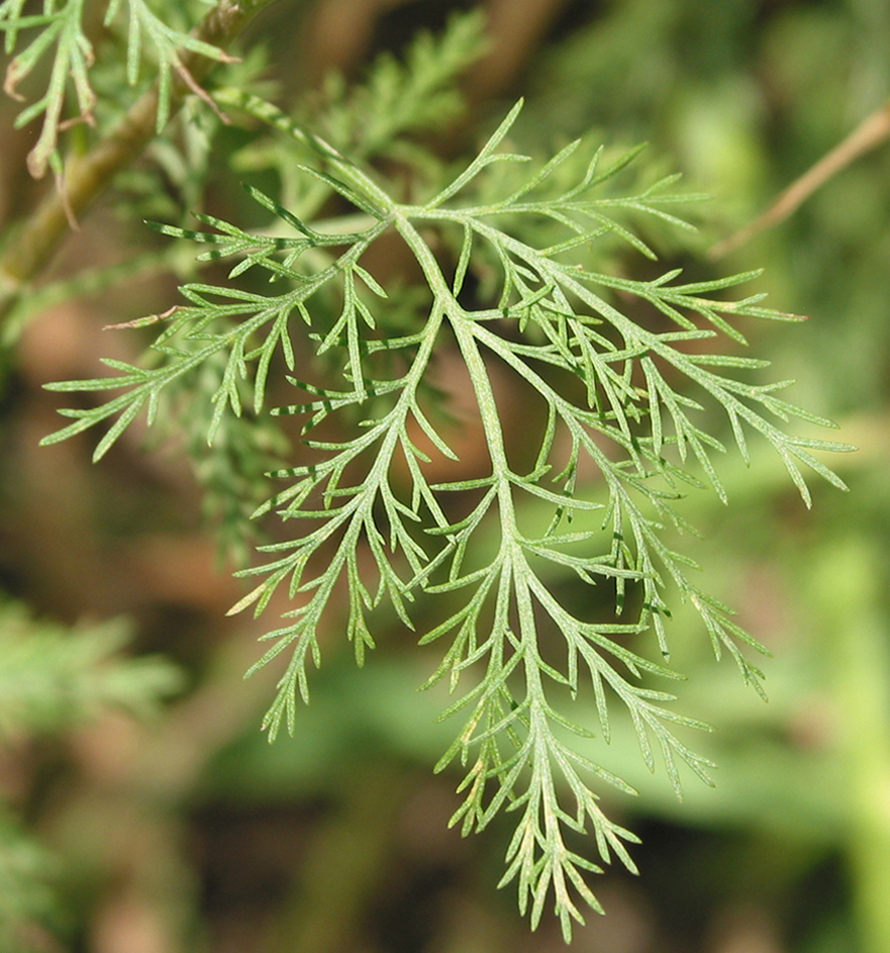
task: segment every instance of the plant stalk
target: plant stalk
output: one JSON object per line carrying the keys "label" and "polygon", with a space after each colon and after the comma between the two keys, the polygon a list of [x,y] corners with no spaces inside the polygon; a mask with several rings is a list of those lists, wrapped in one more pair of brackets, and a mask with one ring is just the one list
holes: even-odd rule
{"label": "plant stalk", "polygon": [[755,220],[713,247],[708,256],[713,260],[719,259],[739,248],[761,232],[778,225],[794,213],[815,191],[857,159],[890,138],[890,99],[884,105],[870,115],[840,143],[783,191],[769,208]]}
{"label": "plant stalk", "polygon": [[[57,189],[47,195],[33,214],[25,222],[13,241],[9,241],[0,262],[0,327],[5,322],[17,299],[46,266],[69,231],[71,218],[77,219],[110,187],[116,175],[136,160],[155,137],[159,98],[156,84],[134,104],[118,126],[85,155],[71,157],[64,168],[63,191]],[[195,36],[221,49],[226,49],[243,31],[253,18],[275,0],[221,0],[196,27]],[[182,71],[174,73],[171,84],[171,117],[178,110],[186,96],[208,76],[216,61],[185,50],[181,57]]]}

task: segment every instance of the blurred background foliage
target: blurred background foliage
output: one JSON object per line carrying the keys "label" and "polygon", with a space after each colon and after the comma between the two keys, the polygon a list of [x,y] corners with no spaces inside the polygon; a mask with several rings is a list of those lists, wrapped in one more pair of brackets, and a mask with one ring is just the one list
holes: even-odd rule
{"label": "blurred background foliage", "polygon": [[[529,935],[510,891],[496,891],[507,825],[465,842],[445,825],[455,806],[455,775],[430,775],[451,730],[435,722],[439,699],[415,692],[433,668],[435,649],[417,650],[393,619],[364,671],[332,630],[310,708],[302,713],[296,738],[269,747],[257,727],[271,695],[273,671],[242,682],[262,627],[224,614],[241,593],[219,556],[215,523],[230,523],[222,503],[202,515],[201,492],[178,439],[149,454],[133,431],[94,469],[89,438],[38,450],[38,439],[53,429],[56,400],[39,389],[46,381],[93,375],[100,355],[132,360],[139,335],[101,334],[100,327],[166,309],[190,263],[138,222],[145,214],[173,221],[195,207],[248,222],[238,176],[263,165],[241,129],[218,129],[206,118],[182,122],[128,173],[57,257],[55,276],[130,258],[151,264],[99,295],[31,301],[19,346],[3,351],[0,378],[0,587],[18,602],[0,606],[0,942],[8,949],[151,953],[191,950],[213,953],[542,953],[563,948],[554,922]],[[617,730],[605,764],[641,789],[639,799],[610,797],[609,811],[642,836],[639,879],[612,869],[594,885],[608,913],[577,932],[573,947],[588,953],[882,953],[890,949],[890,588],[888,471],[890,319],[890,145],[861,157],[824,186],[791,219],[751,240],[718,265],[721,273],[767,266],[751,291],[769,291],[772,306],[809,315],[806,325],[746,325],[755,354],[774,359],[780,376],[797,378],[792,400],[837,420],[859,453],[833,462],[852,489],[848,496],[816,484],[814,511],[806,512],[776,459],[755,451],[751,468],[728,456],[723,471],[732,506],[693,493],[684,512],[705,536],[690,547],[704,567],[704,587],[739,609],[740,622],[775,653],[766,663],[768,705],[743,686],[730,663],[715,664],[702,631],[680,611],[672,623],[676,667],[690,675],[681,710],[718,728],[696,744],[719,763],[715,790],[688,778],[681,804],[664,776],[647,777],[630,731]],[[526,150],[543,152],[578,135],[619,147],[649,141],[646,162],[659,171],[681,170],[688,189],[715,197],[691,208],[699,233],[660,240],[665,265],[682,265],[691,280],[716,273],[707,251],[750,220],[890,95],[890,7],[885,0],[495,0],[483,3],[436,0],[283,0],[254,23],[244,70],[261,77],[282,101],[315,102],[333,70],[354,81],[378,53],[399,53],[419,28],[441,29],[453,10],[486,9],[489,51],[464,73],[465,110],[423,138],[444,161],[454,159],[520,94],[529,102],[515,137]],[[42,187],[23,172],[30,131],[9,132],[15,104],[1,103],[0,225],[25,217]],[[480,434],[467,422],[462,456],[472,465]],[[642,275],[650,264],[629,254],[612,265]]]}

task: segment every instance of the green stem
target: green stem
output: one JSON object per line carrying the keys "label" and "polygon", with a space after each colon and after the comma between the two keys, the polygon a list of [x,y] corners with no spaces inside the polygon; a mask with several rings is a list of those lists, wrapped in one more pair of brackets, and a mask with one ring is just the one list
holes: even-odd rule
{"label": "green stem", "polygon": [[[68,161],[64,175],[64,195],[57,190],[49,194],[24,224],[14,241],[9,242],[0,261],[0,324],[4,323],[17,299],[46,266],[69,231],[69,214],[79,218],[109,187],[118,173],[133,163],[155,137],[159,97],[156,83],[132,107],[117,127],[84,156],[75,156]],[[256,15],[275,0],[220,0],[195,29],[195,37],[221,49],[229,47]],[[197,83],[201,83],[215,65],[215,61],[186,50],[180,58],[184,71]],[[171,116],[192,90],[183,76],[176,73],[171,82]]]}
{"label": "green stem", "polygon": [[[535,619],[529,586],[525,581],[533,576],[523,551],[510,478],[511,472],[504,442],[503,429],[488,371],[480,352],[473,322],[463,318],[463,310],[454,297],[430,249],[407,219],[397,215],[396,226],[417,257],[430,286],[447,305],[450,322],[472,382],[496,482],[501,526],[502,551],[505,557],[505,567],[502,571],[510,573],[519,617],[523,665],[533,721],[540,728],[541,719],[546,720]],[[547,816],[548,833],[553,836],[553,817]],[[550,778],[549,762],[543,776]]]}

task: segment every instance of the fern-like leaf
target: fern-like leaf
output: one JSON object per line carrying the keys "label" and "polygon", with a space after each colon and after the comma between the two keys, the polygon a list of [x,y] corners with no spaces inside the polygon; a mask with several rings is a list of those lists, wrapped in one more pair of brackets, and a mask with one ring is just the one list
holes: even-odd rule
{"label": "fern-like leaf", "polygon": [[[52,386],[60,390],[125,389],[106,405],[68,411],[75,421],[46,440],[58,440],[118,415],[96,449],[100,456],[144,405],[150,416],[164,388],[213,359],[224,367],[213,392],[208,438],[247,402],[261,412],[273,351],[294,367],[291,334],[305,324],[317,352],[340,371],[340,387],[289,378],[301,396],[274,413],[301,416],[314,462],[273,472],[285,485],[259,512],[279,515],[291,538],[261,548],[267,561],[242,572],[256,583],[232,611],[263,611],[280,588],[293,603],[255,668],[281,658],[285,668],[265,723],[272,738],[283,724],[294,731],[298,700],[309,698],[309,668],[320,663],[319,627],[331,616],[342,618],[360,664],[374,644],[372,612],[386,602],[426,645],[443,645],[442,660],[427,684],[445,680],[456,697],[444,714],[462,723],[438,767],[461,766],[463,802],[453,817],[465,833],[485,828],[502,809],[517,819],[503,882],[517,883],[520,907],[535,925],[552,902],[567,939],[584,906],[599,909],[587,876],[600,866],[571,847],[569,835],[592,832],[601,864],[617,859],[634,870],[626,844],[637,838],[604,815],[596,792],[603,783],[628,792],[627,784],[574,749],[571,735],[610,737],[611,709],[624,708],[636,729],[643,760],[653,771],[660,762],[679,791],[682,764],[707,782],[709,765],[681,736],[707,726],[674,711],[672,694],[648,686],[651,679],[671,679],[668,624],[672,598],[690,601],[717,653],[729,651],[747,680],[759,686],[760,673],[744,652],[759,645],[733,621],[731,611],[696,586],[692,559],[671,549],[668,533],[685,525],[678,508],[685,487],[708,485],[725,500],[716,460],[725,449],[701,411],[720,408],[743,457],[752,431],[773,445],[809,506],[802,466],[844,487],[812,451],[852,449],[844,444],[791,434],[777,425],[793,417],[826,424],[776,395],[783,385],[750,382],[765,362],[702,350],[702,342],[727,334],[740,340],[734,322],[741,317],[788,319],[754,299],[724,300],[722,295],[751,276],[682,284],[676,270],[649,282],[617,277],[590,266],[584,254],[604,236],[618,236],[648,256],[653,252],[630,227],[640,215],[673,222],[671,180],[621,198],[610,186],[623,161],[603,171],[574,144],[538,168],[504,148],[522,104],[517,104],[468,166],[426,203],[398,204],[356,162],[289,119],[285,130],[317,159],[305,172],[354,206],[345,223],[310,224],[255,189],[252,196],[280,220],[281,235],[253,234],[203,215],[203,232],[161,227],[166,234],[199,242],[210,257],[233,257],[231,280],[254,268],[275,280],[268,295],[238,290],[236,285],[186,284],[183,304],[154,345],[160,363],[146,371],[109,362],[119,376]],[[474,478],[434,484],[426,476],[431,453],[454,458],[430,380],[434,355],[454,347],[465,365],[487,444],[488,462]],[[406,333],[388,328],[386,296],[364,255],[385,232],[398,234],[423,273],[428,298]],[[536,395],[548,413],[534,440],[536,463],[521,469],[510,457],[503,407],[491,379],[493,359]],[[603,621],[563,603],[553,580],[566,573],[613,598],[613,611]],[[575,697],[589,690],[597,700],[598,725],[579,725],[572,714]],[[427,620],[441,602],[447,617],[422,628],[412,605],[422,599]],[[476,269],[485,301],[467,301],[461,291]],[[553,514],[548,526],[532,526],[525,514],[545,504]],[[504,162],[514,167],[504,194],[492,195]],[[281,113],[252,102],[251,111],[281,127]],[[324,440],[316,429],[338,418],[346,429]],[[453,262],[440,254],[458,236]],[[581,481],[592,467],[600,482]]]}

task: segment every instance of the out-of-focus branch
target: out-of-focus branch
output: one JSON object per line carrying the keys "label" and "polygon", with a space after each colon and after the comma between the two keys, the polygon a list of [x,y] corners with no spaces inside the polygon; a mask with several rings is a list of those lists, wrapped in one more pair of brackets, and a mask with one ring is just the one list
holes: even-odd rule
{"label": "out-of-focus branch", "polygon": [[[129,166],[155,137],[159,97],[157,84],[135,103],[117,127],[85,155],[71,157],[64,171],[64,192],[57,190],[47,196],[8,244],[0,262],[0,325],[4,322],[16,299],[47,264],[69,230],[69,219],[80,215],[110,186],[117,173]],[[221,49],[228,47],[260,11],[275,0],[221,0],[196,27],[195,36]],[[171,85],[171,116],[188,93],[193,93],[217,62],[189,51],[185,51],[181,57],[181,69],[174,74]]]}
{"label": "out-of-focus branch", "polygon": [[760,232],[779,224],[795,212],[804,201],[827,181],[862,155],[879,145],[890,136],[890,99],[882,107],[868,116],[851,134],[781,193],[769,209],[752,222],[712,248],[708,256],[715,260],[735,250]]}

